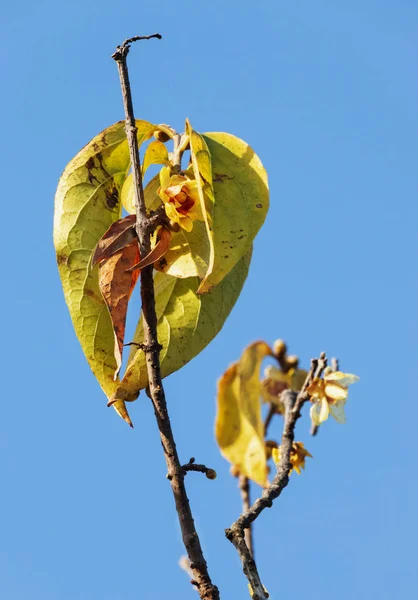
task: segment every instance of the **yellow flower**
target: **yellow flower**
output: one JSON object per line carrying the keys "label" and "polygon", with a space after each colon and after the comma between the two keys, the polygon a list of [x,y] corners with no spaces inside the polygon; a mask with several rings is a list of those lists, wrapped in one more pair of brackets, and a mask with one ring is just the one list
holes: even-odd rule
{"label": "yellow flower", "polygon": [[284,415],[284,406],[280,398],[281,393],[286,389],[290,389],[294,391],[300,391],[307,376],[307,372],[303,370],[293,368],[285,373],[279,369],[273,366],[267,366],[264,372],[265,378],[261,382],[261,394],[264,402],[273,404],[278,412]]}
{"label": "yellow flower", "polygon": [[348,386],[358,381],[360,378],[355,375],[344,373],[339,371],[333,372],[328,368],[325,372],[323,379],[315,379],[309,386],[307,391],[310,396],[313,403],[310,412],[311,419],[313,424],[318,426],[327,419],[330,413],[339,423],[344,423],[345,419],[344,406],[348,396]]}
{"label": "yellow flower", "polygon": [[169,219],[179,224],[185,231],[190,232],[193,228],[193,221],[198,220],[204,220],[201,209],[199,195],[196,181],[180,175],[170,175],[170,168],[166,166],[160,170],[160,186],[157,192],[164,203],[166,213]]}
{"label": "yellow flower", "polygon": [[[313,457],[305,448],[302,442],[293,442],[291,451],[290,456],[291,469],[289,471],[289,476],[293,469],[299,474],[301,473],[301,469],[305,469],[305,461],[306,457]],[[277,467],[279,466],[281,455],[281,448],[280,446],[277,448],[272,448],[272,457]]]}

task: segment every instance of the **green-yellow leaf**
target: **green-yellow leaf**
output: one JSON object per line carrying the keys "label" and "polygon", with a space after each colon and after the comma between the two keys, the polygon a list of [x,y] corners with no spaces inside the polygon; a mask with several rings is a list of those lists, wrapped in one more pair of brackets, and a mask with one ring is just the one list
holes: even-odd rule
{"label": "green-yellow leaf", "polygon": [[228,133],[204,133],[203,137],[210,154],[212,170],[212,183],[215,200],[213,212],[213,231],[214,263],[198,291],[203,292],[218,284],[251,245],[265,219],[269,205],[269,192],[266,172],[259,158],[246,142]]}
{"label": "green-yellow leaf", "polygon": [[[120,192],[130,166],[129,151],[123,122],[119,122],[106,129],[87,144],[68,164],[60,179],[55,198],[54,231],[54,242],[59,270],[65,297],[76,333],[91,368],[108,398],[113,394],[119,383],[113,379],[116,368],[114,353],[114,335],[109,313],[98,287],[98,268],[91,269],[91,258],[97,243],[109,226],[121,216]],[[145,121],[137,121],[139,145],[151,136],[156,127]],[[121,416],[129,421],[125,406],[119,401],[115,407]]]}
{"label": "green-yellow leaf", "polygon": [[[155,273],[156,308],[158,320],[158,339],[163,348],[160,354],[162,376],[165,377],[179,369],[203,350],[221,329],[240,293],[247,275],[251,254],[251,249],[213,292],[202,296],[195,294],[199,284],[198,277],[183,279],[172,277],[162,273]],[[148,383],[144,353],[133,347],[124,377],[113,399],[124,399],[131,396],[136,390],[145,388]],[[138,343],[143,342],[143,327],[141,318],[133,340]]]}
{"label": "green-yellow leaf", "polygon": [[[126,178],[122,187],[121,194],[121,202],[124,209],[130,214],[135,214],[136,211],[135,206],[135,202],[132,172]],[[155,210],[161,203],[157,191],[159,187],[159,176],[155,175],[149,182],[144,189],[145,202],[148,210]]]}
{"label": "green-yellow leaf", "polygon": [[237,467],[240,473],[262,486],[267,484],[267,469],[264,436],[264,428],[261,412],[260,389],[260,370],[262,361],[267,355],[271,355],[272,351],[266,343],[260,341],[252,344],[245,349],[238,363],[232,364],[218,381],[217,412],[215,428],[216,439],[222,454],[231,464]]}
{"label": "green-yellow leaf", "polygon": [[269,204],[269,192],[266,172],[259,158],[246,142],[228,133],[212,133],[200,134],[193,129],[186,120],[186,132],[189,136],[191,161],[194,175],[198,185],[199,194],[207,232],[209,255],[207,262],[208,268],[197,293],[205,293],[221,281],[250,247],[266,216]]}

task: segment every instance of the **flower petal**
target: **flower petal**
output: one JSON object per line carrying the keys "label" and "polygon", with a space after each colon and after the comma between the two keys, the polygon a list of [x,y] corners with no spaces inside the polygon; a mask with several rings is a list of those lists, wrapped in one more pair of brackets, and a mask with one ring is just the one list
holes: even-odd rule
{"label": "flower petal", "polygon": [[193,222],[191,218],[189,216],[185,215],[186,216],[181,216],[181,217],[178,222],[179,222],[180,226],[187,232],[191,232],[193,228]]}
{"label": "flower petal", "polygon": [[[201,208],[199,201],[194,201],[194,202],[193,206],[189,209],[187,213],[189,217],[193,220],[197,220],[204,221],[203,216]],[[190,196],[188,197],[192,199],[193,200]]]}
{"label": "flower petal", "polygon": [[310,396],[315,399],[320,400],[325,396],[325,390],[324,392],[325,384],[324,380],[317,378],[315,378],[311,383],[308,388],[307,391]]}
{"label": "flower petal", "polygon": [[344,406],[345,402],[338,402],[334,404],[331,404],[329,408],[331,416],[333,416],[336,421],[342,424],[346,423],[346,417],[344,409]]}
{"label": "flower petal", "polygon": [[165,210],[166,213],[168,218],[175,222],[180,223],[180,220],[179,215],[175,208],[173,204],[169,202],[165,202],[164,204]]}
{"label": "flower petal", "polygon": [[326,380],[325,385],[325,394],[328,399],[332,402],[346,401],[348,394],[348,389],[336,383],[328,383]]}
{"label": "flower petal", "polygon": [[357,382],[360,378],[356,375],[345,373],[338,371],[332,372],[326,375],[324,378],[326,382],[330,381],[335,382],[342,386],[347,387],[352,384]]}
{"label": "flower petal", "polygon": [[182,192],[182,189],[184,185],[184,182],[175,185],[171,182],[170,181],[170,185],[164,190],[165,194],[171,198],[175,198],[176,196]]}
{"label": "flower petal", "polygon": [[161,169],[160,174],[160,183],[162,188],[166,188],[170,183],[170,168],[167,166],[165,166]]}
{"label": "flower petal", "polygon": [[320,406],[319,419],[319,423],[321,423],[328,419],[329,415],[329,405],[326,398],[322,398],[321,401]]}
{"label": "flower petal", "polygon": [[272,458],[277,467],[279,466],[281,454],[280,450],[280,446],[277,448],[272,447]]}
{"label": "flower petal", "polygon": [[320,410],[321,406],[320,402],[315,402],[311,407],[310,411],[310,415],[312,423],[315,425],[319,426],[321,422],[320,419]]}

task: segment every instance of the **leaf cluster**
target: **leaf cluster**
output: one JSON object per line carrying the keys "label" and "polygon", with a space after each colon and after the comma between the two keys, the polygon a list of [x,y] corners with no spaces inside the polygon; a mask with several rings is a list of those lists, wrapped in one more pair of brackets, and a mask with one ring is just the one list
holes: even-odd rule
{"label": "leaf cluster", "polygon": [[[140,257],[136,227],[135,194],[124,122],[116,123],[91,140],[68,164],[60,179],[55,198],[54,237],[58,266],[66,300],[76,333],[91,368],[111,404],[128,423],[132,425],[125,402],[133,401],[148,384],[144,354],[141,349],[143,338],[143,314],[138,315],[136,331],[129,343],[130,351],[125,372],[121,373],[126,317],[131,296],[142,268],[153,263],[155,271],[154,280],[162,377],[167,376],[182,367],[201,351],[217,335],[240,294],[249,269],[253,241],[266,216],[269,199],[267,177],[260,160],[248,144],[233,135],[225,133],[198,134],[187,121],[181,138],[169,127],[136,120],[138,146],[147,144],[142,160],[142,174],[145,178],[150,165],[161,165],[160,173],[148,180],[143,191],[149,216],[156,217],[151,254]],[[166,144],[179,137],[182,145],[170,152]],[[190,156],[189,164],[182,168],[181,159],[187,151]]]}

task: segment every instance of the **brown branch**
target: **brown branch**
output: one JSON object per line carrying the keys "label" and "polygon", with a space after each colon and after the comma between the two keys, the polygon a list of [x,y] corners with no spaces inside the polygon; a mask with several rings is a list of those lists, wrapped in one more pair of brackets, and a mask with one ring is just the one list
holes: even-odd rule
{"label": "brown branch", "polygon": [[319,359],[312,359],[311,368],[300,393],[286,390],[282,393],[282,399],[285,405],[284,425],[281,443],[280,461],[277,472],[270,486],[263,491],[261,497],[256,500],[252,506],[239,517],[225,533],[237,550],[243,566],[243,570],[253,590],[252,600],[264,600],[268,597],[263,586],[256,566],[245,540],[245,531],[257,518],[265,508],[270,508],[275,500],[287,485],[289,481],[289,472],[291,467],[290,455],[294,438],[295,425],[301,414],[301,407],[310,399],[307,390],[314,377],[320,377],[327,364],[325,355],[323,352]]}
{"label": "brown branch", "polygon": [[[250,481],[245,475],[240,475],[238,479],[238,486],[240,491],[242,503],[243,513],[250,509],[251,504],[250,489]],[[253,529],[251,524],[244,532],[245,538],[245,542],[250,553],[254,559]]]}
{"label": "brown branch", "polygon": [[207,478],[211,480],[216,479],[217,475],[215,469],[209,468],[202,464],[196,464],[193,456],[186,465],[182,465],[182,469],[185,476],[189,471],[200,472],[205,474]]}
{"label": "brown branch", "polygon": [[[238,484],[241,496],[243,510],[243,514],[251,507],[251,484],[249,479],[243,475],[239,475]],[[245,541],[252,556],[254,559],[254,539],[252,525],[251,523],[245,531]],[[275,414],[278,414],[273,404],[269,404],[269,409],[264,424],[264,435],[267,436],[268,430],[272,420]]]}
{"label": "brown branch", "polygon": [[269,405],[269,409],[264,423],[264,433],[265,437],[267,435],[270,424],[275,414],[278,414],[276,410],[274,405],[272,403]]}
{"label": "brown branch", "polygon": [[[149,384],[149,392],[153,405],[168,470],[168,474],[173,492],[184,544],[190,561],[196,587],[202,600],[219,600],[219,590],[211,581],[194,522],[184,483],[185,474],[180,462],[172,430],[162,381],[159,355],[161,348],[158,342],[153,275],[153,268],[151,264],[141,271],[141,292],[144,332],[143,348],[146,358],[147,372]],[[121,86],[126,120],[126,131],[129,147],[134,186],[136,213],[136,228],[141,256],[147,256],[151,248],[150,234],[152,233],[152,226],[146,209],[138,148],[137,131],[134,115],[130,85],[126,60],[131,42],[152,37],[160,38],[159,33],[152,36],[140,36],[126,40],[122,45],[118,47],[112,57],[117,63]]]}

